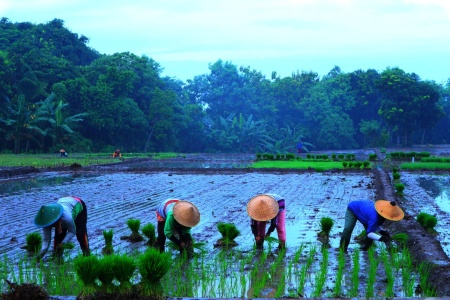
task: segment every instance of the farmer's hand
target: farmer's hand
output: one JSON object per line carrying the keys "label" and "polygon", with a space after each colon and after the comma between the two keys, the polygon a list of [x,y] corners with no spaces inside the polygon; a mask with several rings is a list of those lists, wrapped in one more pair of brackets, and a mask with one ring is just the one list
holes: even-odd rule
{"label": "farmer's hand", "polygon": [[385,236],[390,237],[390,236],[389,232],[388,232],[384,230],[380,230],[379,233],[381,236]]}
{"label": "farmer's hand", "polygon": [[381,237],[379,240],[380,242],[389,243],[391,240],[390,236],[384,236],[386,235],[382,236]]}

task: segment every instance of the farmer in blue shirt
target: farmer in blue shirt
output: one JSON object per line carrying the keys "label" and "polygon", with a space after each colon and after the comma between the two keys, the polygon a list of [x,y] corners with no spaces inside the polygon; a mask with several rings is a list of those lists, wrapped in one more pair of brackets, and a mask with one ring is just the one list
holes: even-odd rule
{"label": "farmer in blue shirt", "polygon": [[391,239],[389,233],[381,227],[385,220],[396,221],[402,220],[404,216],[404,213],[400,207],[396,205],[396,201],[379,200],[375,202],[368,200],[357,200],[349,203],[345,217],[345,223],[343,231],[341,235],[340,247],[346,254],[352,233],[357,221],[361,222],[366,231],[366,236],[364,244],[361,248],[363,250],[367,250],[372,244],[374,240],[382,242],[389,243]]}

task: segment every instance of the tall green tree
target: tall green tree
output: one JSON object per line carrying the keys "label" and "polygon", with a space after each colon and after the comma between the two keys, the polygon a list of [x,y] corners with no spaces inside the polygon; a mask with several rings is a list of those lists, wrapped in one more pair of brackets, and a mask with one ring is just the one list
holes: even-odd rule
{"label": "tall green tree", "polygon": [[433,83],[421,81],[419,76],[413,73],[409,74],[398,68],[389,68],[382,72],[379,86],[383,96],[383,99],[379,110],[379,114],[387,124],[390,132],[395,128],[398,128],[399,135],[397,135],[397,144],[410,145],[413,143],[412,137],[415,130],[422,129],[431,129],[444,114],[442,108],[438,106],[439,96],[439,91]]}

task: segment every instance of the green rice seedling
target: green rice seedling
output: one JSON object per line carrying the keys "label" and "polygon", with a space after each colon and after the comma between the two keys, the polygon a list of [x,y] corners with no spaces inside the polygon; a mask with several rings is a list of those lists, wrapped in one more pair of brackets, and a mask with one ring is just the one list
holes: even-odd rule
{"label": "green rice seedling", "polygon": [[142,232],[147,238],[147,245],[150,246],[154,246],[156,241],[156,238],[155,227],[153,224],[149,223],[142,228]]}
{"label": "green rice seedling", "polygon": [[342,297],[342,282],[344,273],[345,263],[346,261],[344,252],[341,248],[338,257],[338,269],[337,269],[335,285],[333,291],[333,296],[334,298],[338,298]]}
{"label": "green rice seedling", "polygon": [[415,292],[420,291],[420,294],[424,297],[434,297],[436,296],[436,292],[435,290],[429,282],[428,280],[430,269],[432,268],[432,264],[428,262],[423,262],[418,265],[419,280],[419,285]]}
{"label": "green rice seedling", "polygon": [[240,235],[240,231],[238,229],[235,224],[231,223],[218,222],[217,227],[218,231],[221,233],[222,237],[218,240],[217,244],[218,246],[222,246],[222,245],[226,247],[232,246],[236,246],[235,238],[239,236]]}
{"label": "green rice seedling", "polygon": [[395,278],[393,272],[393,268],[389,254],[385,248],[381,252],[381,259],[383,263],[386,275],[386,279],[387,283],[386,285],[385,296],[388,298],[392,298],[394,295],[393,287],[394,287]]}
{"label": "green rice seedling", "polygon": [[115,278],[119,281],[120,285],[119,289],[121,293],[125,293],[132,288],[132,284],[130,281],[134,274],[136,269],[135,259],[125,254],[120,255],[114,255],[114,261],[112,265]]}
{"label": "green rice seedling", "polygon": [[374,286],[376,278],[376,274],[378,265],[378,261],[375,257],[375,251],[374,247],[370,247],[368,250],[369,264],[369,269],[367,282],[366,289],[366,298],[370,298],[374,297]]}
{"label": "green rice seedling", "polygon": [[361,250],[357,249],[353,252],[352,256],[353,266],[351,277],[351,280],[352,284],[350,292],[350,297],[356,297],[358,296],[359,278],[359,274],[360,266],[359,259],[360,251]]}
{"label": "green rice seedling", "polygon": [[323,237],[327,239],[328,239],[329,235],[334,224],[334,220],[332,218],[328,217],[322,217],[320,221],[321,231],[319,232],[319,236]]}
{"label": "green rice seedling", "polygon": [[316,277],[315,285],[314,290],[312,294],[313,297],[317,298],[321,297],[323,288],[325,284],[327,276],[328,268],[327,269],[328,263],[329,253],[327,248],[322,248],[322,260],[320,264],[320,269]]}
{"label": "green rice seedling", "polygon": [[102,254],[108,255],[113,253],[114,251],[112,242],[113,236],[113,230],[111,229],[109,230],[103,230],[103,235],[105,242],[105,246],[102,250]]}
{"label": "green rice seedling", "polygon": [[420,212],[417,216],[416,219],[421,226],[426,230],[431,233],[435,233],[436,232],[434,228],[437,224],[437,218],[434,216],[430,214],[424,212]]}
{"label": "green rice seedling", "polygon": [[428,215],[426,212],[420,212],[416,217],[417,222],[423,227],[424,227],[425,219]]}
{"label": "green rice seedling", "polygon": [[393,180],[396,182],[398,182],[401,176],[401,174],[397,172],[394,172],[393,175]]}
{"label": "green rice seedling", "polygon": [[393,234],[391,237],[392,240],[398,243],[403,247],[406,246],[407,242],[409,238],[409,236],[405,233],[395,233],[397,234]]}
{"label": "green rice seedling", "polygon": [[108,255],[100,259],[99,264],[98,278],[101,283],[101,287],[104,293],[113,293],[115,289],[115,285],[113,283],[115,276],[113,271],[114,267],[115,260],[114,256]]}
{"label": "green rice seedling", "polygon": [[366,231],[364,228],[358,235],[354,237],[354,240],[358,241],[359,242],[365,241],[364,240],[366,237]]}
{"label": "green rice seedling", "polygon": [[402,183],[395,183],[394,186],[395,190],[398,195],[403,195],[404,189],[405,189],[405,185]]}
{"label": "green rice seedling", "polygon": [[141,277],[142,290],[141,293],[145,296],[150,296],[154,298],[162,297],[163,291],[160,281],[167,272],[171,266],[172,260],[170,254],[166,253],[160,253],[160,251],[154,248],[150,248],[143,254],[138,258],[138,267]]}
{"label": "green rice seedling", "polygon": [[143,237],[142,236],[139,232],[141,221],[137,219],[128,219],[127,221],[127,225],[131,231],[132,232],[130,236],[129,235],[129,240],[133,242],[138,242],[143,241]]}
{"label": "green rice seedling", "polygon": [[402,252],[402,272],[401,270],[402,276],[403,290],[406,297],[412,297],[414,293],[414,279],[412,275],[413,267],[412,259],[408,249],[405,247]]}
{"label": "green rice seedling", "polygon": [[434,227],[436,226],[438,221],[436,216],[430,215],[426,217],[424,221],[424,228],[429,232],[435,232],[435,231]]}
{"label": "green rice seedling", "polygon": [[312,246],[313,247],[310,247],[308,256],[306,262],[301,268],[299,281],[299,285],[297,291],[298,291],[298,295],[304,296],[306,279],[309,272],[309,269],[314,261],[314,259],[316,252],[316,248]]}
{"label": "green rice seedling", "polygon": [[94,295],[97,290],[96,280],[98,276],[100,268],[100,264],[98,258],[93,255],[89,256],[79,256],[73,261],[75,270],[78,277],[82,281],[83,285],[83,289],[80,296],[82,297],[86,297],[90,295]]}
{"label": "green rice seedling", "polygon": [[28,251],[29,255],[33,256],[39,254],[40,251],[42,247],[42,237],[40,233],[36,232],[33,232],[26,235],[26,245],[24,248]]}

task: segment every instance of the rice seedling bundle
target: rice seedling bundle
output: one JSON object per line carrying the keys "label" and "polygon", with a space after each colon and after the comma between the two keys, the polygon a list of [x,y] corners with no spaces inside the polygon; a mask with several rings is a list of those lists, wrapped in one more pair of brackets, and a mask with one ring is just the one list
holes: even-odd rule
{"label": "rice seedling bundle", "polygon": [[220,244],[224,244],[226,246],[232,245],[236,245],[235,238],[240,235],[240,231],[238,229],[234,224],[230,223],[218,222],[217,227],[218,231],[221,233],[222,237],[219,241]]}
{"label": "rice seedling bundle", "polygon": [[127,221],[127,225],[132,232],[129,238],[131,241],[135,242],[142,241],[143,239],[143,238],[139,232],[141,221],[138,219],[128,219]]}
{"label": "rice seedling bundle", "polygon": [[143,254],[138,258],[138,268],[141,275],[142,289],[142,294],[147,296],[158,295],[162,294],[162,290],[160,282],[161,278],[165,275],[171,266],[172,260],[170,254],[166,253],[160,253],[156,248],[150,248]]}
{"label": "rice seedling bundle", "polygon": [[332,218],[326,217],[324,217],[320,219],[321,231],[319,234],[319,235],[324,237],[328,237],[334,224],[334,220]]}
{"label": "rice seedling bundle", "polygon": [[84,286],[83,288],[82,295],[86,296],[87,295],[91,295],[95,293],[96,289],[96,280],[98,276],[100,268],[100,264],[98,258],[95,256],[79,256],[73,261],[75,270],[79,278],[82,282]]}
{"label": "rice seedling bundle", "polygon": [[115,259],[113,256],[105,256],[99,260],[99,265],[98,278],[104,291],[107,293],[112,293],[114,289],[114,286],[113,281],[115,277],[114,271],[113,271]]}
{"label": "rice seedling bundle", "polygon": [[39,253],[42,247],[42,238],[41,234],[37,232],[33,232],[26,235],[26,247],[27,251],[31,254],[34,255]]}
{"label": "rice seedling bundle", "polygon": [[142,228],[142,233],[147,237],[148,241],[147,240],[147,245],[152,246],[155,244],[156,240],[155,226],[153,224],[149,223]]}
{"label": "rice seedling bundle", "polygon": [[125,254],[120,255],[113,255],[114,259],[112,266],[113,272],[115,277],[120,283],[120,291],[124,292],[131,288],[132,285],[130,281],[136,269],[136,265],[134,260],[135,259]]}
{"label": "rice seedling bundle", "polygon": [[109,230],[105,230],[104,229],[103,234],[105,241],[105,246],[102,250],[102,253],[108,255],[113,253],[114,251],[112,243],[113,235],[113,230],[111,229]]}

